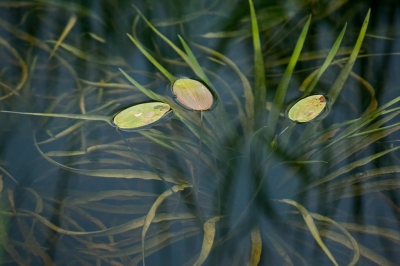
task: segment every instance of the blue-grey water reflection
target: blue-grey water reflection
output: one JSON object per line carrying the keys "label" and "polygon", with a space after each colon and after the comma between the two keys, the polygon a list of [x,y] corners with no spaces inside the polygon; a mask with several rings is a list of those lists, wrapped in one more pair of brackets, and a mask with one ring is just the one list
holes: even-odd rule
{"label": "blue-grey water reflection", "polygon": [[[395,1],[342,1],[329,0],[253,1],[259,29],[260,49],[257,54],[257,38],[253,39],[249,1],[136,1],[133,6],[131,1],[2,1],[0,5],[0,111],[86,115],[80,119],[0,113],[1,241],[1,265],[144,265],[235,265],[400,265],[399,180],[399,127],[398,111],[400,51],[400,4]],[[326,95],[331,105],[327,116],[309,123],[295,123],[285,117],[285,110],[290,103],[304,96],[303,91],[309,88],[346,23],[347,27],[340,46],[311,93]],[[131,132],[120,131],[97,117],[110,118],[125,107],[152,101],[167,102],[173,110],[173,116],[150,128]],[[168,89],[178,76],[199,79],[218,93],[218,105],[210,111],[192,112],[177,105]],[[345,75],[348,59],[353,51],[369,9],[372,13],[354,65]],[[294,49],[303,41],[300,56],[293,60]],[[146,111],[145,124],[155,115]],[[313,15],[307,33],[306,26],[309,15]],[[313,108],[300,114],[312,116]],[[305,39],[298,38],[303,30]]]}

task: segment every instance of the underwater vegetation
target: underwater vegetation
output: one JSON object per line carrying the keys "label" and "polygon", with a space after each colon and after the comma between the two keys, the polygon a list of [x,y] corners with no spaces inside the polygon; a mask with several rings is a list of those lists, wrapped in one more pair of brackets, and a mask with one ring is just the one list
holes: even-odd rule
{"label": "underwater vegetation", "polygon": [[[383,37],[374,31],[374,9],[362,4],[350,6],[344,1],[289,1],[285,4],[268,4],[250,0],[243,3],[226,1],[193,1],[180,10],[147,1],[134,4],[108,0],[102,2],[107,8],[104,14],[89,4],[58,1],[0,1],[0,9],[11,15],[0,19],[0,131],[1,265],[337,265],[396,265],[400,263],[399,182],[398,123],[400,93],[396,82],[376,83],[380,76],[390,76],[395,69],[383,64],[397,58],[399,50],[375,51],[373,43],[390,45],[398,40],[400,29],[389,26]],[[165,16],[170,8],[175,17]]]}

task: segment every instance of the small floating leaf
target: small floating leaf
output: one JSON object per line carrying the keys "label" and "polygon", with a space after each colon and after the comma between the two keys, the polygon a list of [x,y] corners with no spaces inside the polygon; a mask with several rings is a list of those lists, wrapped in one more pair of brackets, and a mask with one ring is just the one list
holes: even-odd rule
{"label": "small floating leaf", "polygon": [[173,94],[176,96],[176,101],[180,104],[189,109],[199,111],[203,111],[207,110],[211,108],[214,102],[214,98],[212,94],[208,88],[203,84],[199,81],[187,78],[177,79],[173,84],[172,89]]}
{"label": "small floating leaf", "polygon": [[322,95],[318,94],[319,95],[312,95],[301,99],[290,106],[288,110],[288,116],[292,121],[300,123],[311,122],[309,121],[313,120],[323,113],[324,110],[326,110],[327,102],[326,98]]}
{"label": "small floating leaf", "polygon": [[169,105],[165,103],[159,102],[149,102],[151,103],[146,103],[135,105],[123,110],[114,116],[113,121],[115,125],[122,130],[133,130],[141,128],[153,124],[158,121],[166,115],[171,109]]}

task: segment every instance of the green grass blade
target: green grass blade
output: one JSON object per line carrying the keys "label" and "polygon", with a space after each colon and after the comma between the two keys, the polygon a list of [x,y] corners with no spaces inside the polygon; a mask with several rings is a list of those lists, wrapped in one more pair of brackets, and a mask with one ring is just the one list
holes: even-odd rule
{"label": "green grass blade", "polygon": [[255,79],[254,96],[255,100],[254,104],[255,116],[255,125],[261,125],[263,118],[265,110],[266,102],[266,88],[265,71],[263,55],[262,53],[258,26],[257,19],[252,0],[249,0],[250,12],[251,21],[252,29],[253,42],[254,52],[254,71]]}
{"label": "green grass blade", "polygon": [[146,50],[141,44],[141,43],[134,39],[131,35],[127,34],[128,36],[131,40],[142,53],[142,54],[146,56],[146,57],[171,83],[175,80],[177,79],[168,71],[151,55]]}
{"label": "green grass blade", "polygon": [[86,114],[63,114],[43,113],[36,113],[24,112],[4,111],[0,111],[0,112],[5,113],[17,114],[22,115],[38,116],[49,117],[65,118],[74,119],[88,120],[95,121],[104,121],[110,124],[111,119],[109,116],[105,116]]}
{"label": "green grass blade", "polygon": [[337,98],[344,84],[347,79],[356,60],[360,50],[367,29],[370,16],[370,10],[369,10],[366,16],[362,27],[355,45],[351,54],[347,62],[332,86],[332,87],[328,94],[328,95],[332,105],[333,104]]}
{"label": "green grass blade", "polygon": [[140,11],[137,7],[133,5],[133,6],[136,10],[140,16],[153,31],[169,45],[172,49],[176,51],[187,64],[194,70],[195,70],[195,68],[191,63],[191,61],[187,55],[173,43],[166,37],[153,26]]}
{"label": "green grass blade", "polygon": [[196,75],[201,79],[216,93],[217,93],[214,89],[210,81],[204,72],[196,58],[190,48],[184,40],[179,34],[178,37],[180,40],[183,46],[188,57],[188,59],[191,63],[192,68]]}
{"label": "green grass blade", "polygon": [[347,24],[345,26],[339,35],[331,49],[323,64],[319,70],[316,76],[312,81],[310,85],[307,88],[303,95],[304,96],[309,95],[312,91],[322,75],[329,66],[333,60],[339,48],[346,30]]}
{"label": "green grass blade", "polygon": [[304,26],[299,38],[296,44],[295,48],[288,65],[278,86],[277,90],[275,94],[274,100],[268,119],[268,137],[272,139],[273,133],[274,135],[275,130],[283,103],[285,99],[286,93],[292,74],[301,52],[303,45],[305,41],[311,20],[311,15],[307,21],[306,25]]}
{"label": "green grass blade", "polygon": [[333,144],[350,135],[362,128],[362,127],[366,125],[385,112],[385,108],[386,109],[390,106],[400,101],[400,96],[399,96],[375,110],[371,112],[357,120],[357,121],[347,128],[336,137],[334,139],[327,147],[329,147],[333,145]]}
{"label": "green grass blade", "polygon": [[143,93],[147,96],[153,100],[158,101],[163,101],[163,99],[157,94],[146,88],[139,83],[131,77],[124,71],[121,69],[119,69],[121,72],[128,80],[130,82]]}

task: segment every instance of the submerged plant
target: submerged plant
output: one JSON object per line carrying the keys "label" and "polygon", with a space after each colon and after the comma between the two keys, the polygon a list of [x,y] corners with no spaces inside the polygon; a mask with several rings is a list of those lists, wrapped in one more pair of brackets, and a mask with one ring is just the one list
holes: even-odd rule
{"label": "submerged plant", "polygon": [[[92,266],[93,262],[120,265],[155,264],[158,254],[174,250],[171,256],[181,258],[177,264],[254,265],[275,264],[301,265],[313,264],[356,265],[368,260],[380,265],[393,265],[390,258],[385,258],[385,251],[372,251],[373,247],[361,241],[363,236],[376,236],[398,241],[397,231],[390,235],[386,227],[359,223],[346,207],[340,206],[337,200],[354,199],[372,192],[398,189],[400,184],[392,174],[400,171],[395,165],[374,166],[368,163],[383,157],[400,148],[395,146],[368,154],[363,152],[374,143],[399,130],[400,126],[391,122],[399,112],[395,106],[400,96],[380,106],[373,105],[361,118],[329,124],[326,115],[334,115],[336,101],[345,84],[359,53],[366,33],[370,15],[368,11],[354,47],[345,51],[347,57],[334,60],[341,52],[339,48],[345,35],[346,25],[328,52],[321,53],[324,63],[305,78],[302,87],[303,94],[286,109],[286,117],[282,115],[291,90],[290,81],[302,56],[312,18],[307,18],[291,55],[285,62],[287,66],[278,84],[271,83],[266,76],[265,51],[259,33],[266,30],[266,17],[257,17],[253,2],[249,0],[250,14],[246,25],[251,27],[253,48],[252,83],[237,65],[226,56],[210,48],[178,36],[183,49],[169,39],[135,7],[139,15],[135,20],[130,40],[164,77],[152,73],[129,70],[128,64],[117,60],[111,62],[92,57],[63,41],[77,17],[72,16],[58,41],[49,41],[56,45],[47,52],[70,69],[68,62],[63,61],[56,50],[61,48],[86,61],[122,67],[111,74],[99,67],[107,75],[98,82],[77,80],[77,84],[88,85],[75,95],[73,104],[58,97],[46,112],[21,114],[79,119],[82,121],[67,125],[49,126],[45,120],[39,124],[46,130],[34,131],[34,146],[43,158],[85,183],[86,187],[67,192],[60,198],[53,197],[39,187],[25,190],[35,205],[15,207],[13,190],[8,193],[8,209],[1,214],[17,218],[21,236],[6,246],[7,255],[18,261],[21,256],[11,246],[15,245],[50,265],[52,261],[46,251],[37,248],[44,231],[55,231],[64,252],[76,263]],[[178,55],[178,59],[165,58],[147,49],[136,34],[140,19]],[[227,79],[220,73],[201,66],[192,49],[197,50],[230,71]],[[331,65],[340,65],[341,70],[325,91],[315,87],[321,86],[321,78]],[[110,128],[94,122],[87,127],[84,120],[104,121],[122,130],[135,132],[124,133],[122,141],[107,133]],[[114,100],[99,105],[106,88],[130,90],[123,97],[109,96]],[[149,99],[155,101],[132,106],[110,116],[98,115],[116,109],[116,102],[145,102]],[[249,37],[246,31],[207,34],[207,38],[225,36]],[[34,181],[43,184],[55,170],[48,170]],[[152,77],[156,85],[139,82],[136,76]],[[65,115],[53,112],[59,102],[67,102],[63,108]],[[196,75],[196,79],[180,78],[188,69]],[[56,244],[58,240],[52,235],[45,237],[47,243]],[[81,114],[72,114],[73,105],[79,106]],[[91,14],[88,10],[72,8],[83,14]],[[172,97],[158,87],[171,89]],[[105,181],[105,188],[97,189],[96,185]],[[66,218],[59,223],[52,215]],[[308,252],[313,252],[316,256],[309,261]],[[87,108],[86,102],[94,103],[95,108]],[[159,124],[171,115],[171,122]],[[71,254],[71,246],[80,248]],[[232,104],[226,103],[225,98],[232,98]],[[110,182],[98,178],[111,178]],[[47,47],[37,40],[37,45]],[[125,84],[126,79],[133,85]]]}

